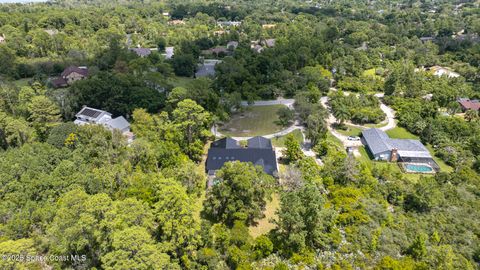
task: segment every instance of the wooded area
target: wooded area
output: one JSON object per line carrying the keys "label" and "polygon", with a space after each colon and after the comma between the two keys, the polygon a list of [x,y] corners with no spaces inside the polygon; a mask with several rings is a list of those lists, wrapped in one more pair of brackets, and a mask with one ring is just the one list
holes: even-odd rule
{"label": "wooded area", "polygon": [[[0,4],[0,256],[56,256],[85,255],[84,259],[37,261],[0,259],[2,269],[143,269],[480,269],[480,111],[461,107],[460,98],[480,99],[480,7],[478,1],[346,1],[257,0],[253,1],[98,1],[62,0],[35,4]],[[272,137],[283,142],[277,178],[250,163],[228,162],[216,173],[215,184],[211,186],[205,169],[206,151],[215,138],[212,129],[245,112],[242,102],[294,99],[294,105],[277,110],[275,116],[279,127],[298,126],[305,134],[300,143],[293,133]],[[338,125],[379,125],[388,118],[380,108],[381,101],[395,110],[395,123],[420,139],[448,170],[411,177],[390,163],[367,160],[346,153],[344,145],[333,139],[327,120],[329,113],[319,100],[325,96]],[[110,131],[101,125],[77,125],[72,122],[84,105],[126,117],[136,138],[131,143],[117,130]],[[275,195],[280,201],[271,221],[273,228],[254,238],[248,231],[266,217],[265,210]],[[70,66],[88,67],[88,76],[58,88],[54,82]],[[196,71],[211,59],[218,59],[213,76],[199,76]],[[314,157],[303,154],[303,139],[310,142]],[[437,76],[433,67],[445,67],[452,75]],[[174,47],[174,55],[168,58],[166,47]],[[148,49],[146,55],[138,54],[133,48]]]}

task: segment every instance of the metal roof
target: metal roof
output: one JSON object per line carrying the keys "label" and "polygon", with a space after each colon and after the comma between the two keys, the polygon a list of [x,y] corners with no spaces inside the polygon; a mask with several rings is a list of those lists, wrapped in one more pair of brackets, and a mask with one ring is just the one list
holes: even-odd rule
{"label": "metal roof", "polygon": [[363,138],[373,155],[379,154],[384,152],[388,152],[396,148],[400,157],[417,157],[432,158],[428,150],[419,140],[405,139],[393,139],[389,138],[387,134],[383,131],[379,129],[373,128],[362,131]]}
{"label": "metal roof", "polygon": [[130,126],[129,122],[122,116],[120,116],[118,117],[113,119],[107,122],[106,125],[107,125],[113,129],[117,129],[122,130],[126,128],[129,128]]}
{"label": "metal roof", "polygon": [[387,142],[389,139],[388,135],[384,132],[378,129],[372,128],[373,129],[369,129],[362,131],[362,135],[370,150],[374,155],[388,151],[391,151],[391,149]]}

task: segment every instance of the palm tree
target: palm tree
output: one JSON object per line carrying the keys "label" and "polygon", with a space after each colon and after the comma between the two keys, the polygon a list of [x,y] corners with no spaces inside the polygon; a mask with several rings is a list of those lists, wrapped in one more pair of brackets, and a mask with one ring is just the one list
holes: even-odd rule
{"label": "palm tree", "polygon": [[337,106],[337,107],[333,112],[333,114],[338,121],[340,126],[343,125],[344,121],[350,119],[350,113],[347,107],[343,105],[339,105],[341,106]]}

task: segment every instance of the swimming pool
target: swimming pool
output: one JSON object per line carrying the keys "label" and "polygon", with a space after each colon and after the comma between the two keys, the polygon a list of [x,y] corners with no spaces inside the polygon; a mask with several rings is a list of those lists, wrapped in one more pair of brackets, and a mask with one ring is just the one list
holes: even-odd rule
{"label": "swimming pool", "polygon": [[432,167],[428,165],[414,164],[404,164],[404,166],[406,170],[411,172],[426,173],[430,173],[434,170],[433,169]]}

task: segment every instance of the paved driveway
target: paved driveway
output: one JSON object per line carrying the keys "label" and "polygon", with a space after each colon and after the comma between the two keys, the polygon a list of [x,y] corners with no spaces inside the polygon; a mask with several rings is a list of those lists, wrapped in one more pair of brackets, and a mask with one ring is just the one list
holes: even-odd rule
{"label": "paved driveway", "polygon": [[252,104],[248,104],[248,102],[247,101],[243,101],[241,102],[242,106],[260,106],[279,105],[284,105],[290,108],[291,109],[293,109],[293,105],[295,101],[294,99],[289,99],[279,98],[275,100],[268,100],[256,101]]}
{"label": "paved driveway", "polygon": [[[357,147],[362,145],[361,141],[354,141],[348,140],[348,136],[341,134],[332,128],[332,124],[336,123],[337,119],[333,115],[328,105],[329,97],[325,96],[320,99],[322,105],[328,110],[329,114],[328,118],[326,120],[329,131],[344,144],[345,147]],[[380,107],[382,111],[386,114],[386,118],[387,124],[379,128],[384,131],[392,129],[396,127],[395,117],[395,113],[393,109],[381,102]],[[376,98],[381,98],[385,95],[382,93],[375,94]],[[359,125],[353,125],[362,128],[366,128],[366,127]]]}

